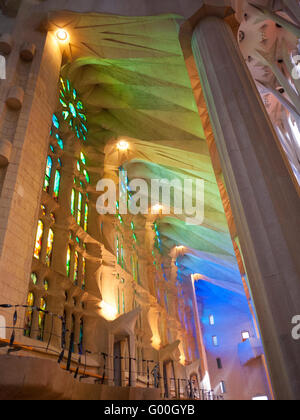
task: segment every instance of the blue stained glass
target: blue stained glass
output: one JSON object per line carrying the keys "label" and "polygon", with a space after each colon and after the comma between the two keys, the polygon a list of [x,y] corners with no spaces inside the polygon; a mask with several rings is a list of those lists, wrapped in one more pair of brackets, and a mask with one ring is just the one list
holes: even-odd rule
{"label": "blue stained glass", "polygon": [[64,108],[67,108],[67,104],[61,99],[60,100],[61,105],[62,104]]}
{"label": "blue stained glass", "polygon": [[59,146],[62,150],[64,149],[64,145],[63,141],[58,134],[56,136],[57,142]]}
{"label": "blue stained glass", "polygon": [[77,113],[75,108],[73,104],[71,103],[69,103],[69,108],[74,118],[78,117],[77,116]]}
{"label": "blue stained glass", "polygon": [[75,101],[77,97],[77,93],[75,89],[73,89],[73,97]]}
{"label": "blue stained glass", "polygon": [[59,129],[60,125],[58,119],[54,113],[52,121],[54,126],[55,126],[55,128]]}
{"label": "blue stained glass", "polygon": [[67,121],[68,116],[69,118],[70,113],[67,111],[63,111],[62,113],[65,121],[66,119]]}
{"label": "blue stained glass", "polygon": [[82,113],[78,113],[79,116],[85,121],[87,121],[87,117],[83,114]]}
{"label": "blue stained glass", "polygon": [[83,110],[84,109],[83,104],[80,100],[77,104],[77,109],[79,110]]}

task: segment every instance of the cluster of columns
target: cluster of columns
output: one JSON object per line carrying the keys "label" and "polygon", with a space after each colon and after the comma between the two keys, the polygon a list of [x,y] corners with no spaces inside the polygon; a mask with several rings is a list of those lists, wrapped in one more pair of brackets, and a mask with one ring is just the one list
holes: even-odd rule
{"label": "cluster of columns", "polygon": [[300,262],[297,256],[300,248],[300,227],[299,222],[300,200],[288,169],[288,163],[264,107],[258,92],[244,61],[230,27],[215,13],[210,11],[207,15],[203,14],[202,18],[195,28],[192,41],[193,50],[215,137],[225,182],[235,221],[261,331],[265,352],[276,399],[300,399],[300,372],[299,343],[291,338],[292,318],[299,312],[300,292]]}

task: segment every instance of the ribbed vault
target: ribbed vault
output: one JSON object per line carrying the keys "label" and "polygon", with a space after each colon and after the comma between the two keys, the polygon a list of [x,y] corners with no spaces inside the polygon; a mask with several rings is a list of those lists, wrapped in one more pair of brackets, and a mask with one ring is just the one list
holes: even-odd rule
{"label": "ribbed vault", "polygon": [[64,50],[66,62],[63,69],[63,75],[70,80],[79,92],[87,111],[89,132],[88,143],[91,159],[89,171],[99,173],[99,156],[105,154],[105,174],[116,178],[120,157],[114,146],[118,138],[126,138],[131,146],[126,158],[122,163],[128,174],[129,179],[142,178],[150,184],[152,179],[194,179],[203,179],[205,183],[205,216],[203,226],[187,225],[183,216],[167,215],[158,219],[162,253],[167,256],[175,245],[185,246],[185,253],[176,261],[183,275],[200,273],[205,280],[240,293],[242,289],[241,280],[220,194],[199,114],[178,37],[180,16],[174,15],[140,18],[128,18],[95,14],[83,15],[65,12],[49,16],[49,25],[53,30],[58,26],[63,26],[69,31],[71,43]]}

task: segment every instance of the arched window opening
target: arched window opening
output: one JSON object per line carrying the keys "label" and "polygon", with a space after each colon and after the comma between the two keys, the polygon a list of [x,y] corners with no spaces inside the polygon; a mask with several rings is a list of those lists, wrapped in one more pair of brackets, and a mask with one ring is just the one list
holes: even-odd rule
{"label": "arched window opening", "polygon": [[54,234],[52,229],[50,227],[49,231],[47,243],[46,260],[46,264],[49,268],[50,267],[52,258],[53,246],[54,238]]}
{"label": "arched window opening", "polygon": [[35,244],[34,257],[37,259],[41,258],[40,257],[41,252],[42,248],[42,241],[44,230],[44,225],[42,221],[40,219],[38,222],[38,226],[37,231]]}
{"label": "arched window opening", "polygon": [[49,192],[52,169],[53,162],[51,157],[49,155],[47,158],[46,170],[44,184],[44,191]]}
{"label": "arched window opening", "polygon": [[39,315],[38,323],[39,333],[37,338],[39,341],[43,341],[44,337],[45,329],[45,325],[46,315],[44,311],[48,310],[47,309],[47,303],[45,299],[46,298],[41,298],[40,303],[40,305],[39,310],[40,308]]}
{"label": "arched window opening", "polygon": [[33,311],[34,301],[35,301],[33,293],[30,292],[28,295],[27,300],[27,304],[28,308],[26,309],[25,318],[24,332],[24,336],[29,337],[31,336],[32,325],[33,315]]}

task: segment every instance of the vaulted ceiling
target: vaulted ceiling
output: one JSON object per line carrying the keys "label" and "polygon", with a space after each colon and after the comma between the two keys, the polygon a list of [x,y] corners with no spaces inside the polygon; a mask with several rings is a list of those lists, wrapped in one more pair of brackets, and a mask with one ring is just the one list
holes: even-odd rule
{"label": "vaulted ceiling", "polygon": [[117,170],[120,164],[119,155],[112,145],[117,139],[124,138],[130,143],[130,149],[123,164],[128,173],[129,179],[142,178],[150,184],[151,179],[189,179],[205,181],[205,208],[204,223],[200,226],[188,225],[183,216],[166,215],[159,218],[158,225],[164,255],[168,255],[175,245],[185,246],[185,253],[177,260],[181,271],[185,275],[199,273],[203,275],[203,279],[238,292],[242,292],[242,284],[234,251],[208,148],[179,40],[178,34],[181,17],[176,15],[167,15],[154,17],[132,18],[94,14],[59,13],[48,16],[52,30],[62,25],[70,33],[70,44],[65,47],[63,74],[78,90],[87,110],[89,133],[88,140],[90,155],[95,157],[89,170],[97,172],[99,153],[105,152],[105,172]]}

